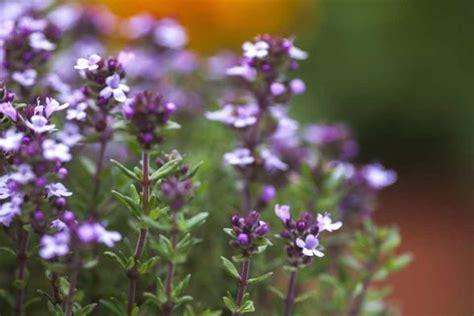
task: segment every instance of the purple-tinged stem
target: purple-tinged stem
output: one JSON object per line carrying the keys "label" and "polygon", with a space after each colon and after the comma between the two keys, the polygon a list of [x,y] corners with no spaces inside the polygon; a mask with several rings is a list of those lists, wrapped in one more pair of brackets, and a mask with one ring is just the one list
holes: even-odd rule
{"label": "purple-tinged stem", "polygon": [[[236,304],[235,304],[237,308],[240,308],[243,302],[243,298],[245,294],[248,283],[249,272],[250,266],[250,261],[251,260],[247,259],[242,262],[240,274],[239,285],[238,291],[236,299]],[[234,315],[232,316],[240,316],[241,314],[240,312],[236,312],[232,314]]]}
{"label": "purple-tinged stem", "polygon": [[[165,290],[167,301],[163,307],[163,316],[167,316],[171,315],[173,308],[173,300],[172,296],[173,280],[174,275],[175,267],[174,263],[172,261],[168,261],[167,266],[167,273],[165,283]],[[171,241],[173,249],[177,248],[176,247],[178,234],[176,219],[177,219],[177,212],[175,209],[172,214],[172,220]]]}
{"label": "purple-tinged stem", "polygon": [[65,316],[73,316],[73,305],[75,292],[76,290],[78,277],[81,266],[81,258],[80,251],[78,245],[77,240],[73,242],[73,248],[74,256],[70,266],[71,274],[69,280],[69,289],[68,294],[66,298],[65,305]]}
{"label": "purple-tinged stem", "polygon": [[20,283],[16,293],[15,310],[15,316],[21,316],[23,311],[23,305],[25,293],[25,285],[24,283],[27,260],[28,235],[28,232],[21,226],[20,230],[19,239],[19,249],[17,254],[18,274],[17,279]]}
{"label": "purple-tinged stem", "polygon": [[[127,307],[128,315],[130,315],[135,305],[136,299],[136,291],[139,274],[138,270],[139,262],[142,256],[144,251],[147,233],[147,229],[141,228],[139,233],[133,257],[134,257],[134,264],[131,269],[129,269],[127,273],[128,281],[128,303]],[[149,174],[149,158],[148,154],[145,150],[142,155],[143,175],[142,184],[141,182],[142,188],[143,199],[142,204],[143,210],[146,212],[148,208],[150,185]]]}
{"label": "purple-tinged stem", "polygon": [[287,296],[286,295],[285,303],[284,316],[288,316],[292,315],[292,312],[294,304],[296,294],[297,276],[297,272],[295,271],[290,272],[290,277],[288,285]]}
{"label": "purple-tinged stem", "polygon": [[59,284],[59,277],[57,273],[56,272],[52,272],[51,275],[51,280],[52,292],[53,302],[56,306],[57,305],[61,304],[62,299],[61,298]]}
{"label": "purple-tinged stem", "polygon": [[367,267],[368,272],[362,283],[362,289],[360,293],[355,297],[352,300],[349,305],[349,307],[347,315],[350,316],[357,316],[360,314],[362,306],[364,302],[366,294],[367,294],[368,288],[372,280],[373,274],[373,272],[376,266],[375,262],[371,262]]}

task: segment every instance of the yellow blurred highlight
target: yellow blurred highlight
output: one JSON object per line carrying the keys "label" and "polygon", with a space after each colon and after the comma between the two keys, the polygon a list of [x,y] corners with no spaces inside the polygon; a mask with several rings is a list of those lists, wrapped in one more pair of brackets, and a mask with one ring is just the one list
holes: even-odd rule
{"label": "yellow blurred highlight", "polygon": [[[254,35],[264,33],[301,36],[303,32],[314,32],[317,18],[315,14],[319,1],[315,0],[131,0],[101,0],[100,2],[110,8],[113,13],[121,17],[128,17],[135,14],[147,12],[159,18],[167,16],[177,18],[186,28],[190,36],[190,46],[195,49],[207,52],[222,48],[234,48],[238,46],[245,40],[251,39]],[[95,1],[90,3],[98,4]]]}

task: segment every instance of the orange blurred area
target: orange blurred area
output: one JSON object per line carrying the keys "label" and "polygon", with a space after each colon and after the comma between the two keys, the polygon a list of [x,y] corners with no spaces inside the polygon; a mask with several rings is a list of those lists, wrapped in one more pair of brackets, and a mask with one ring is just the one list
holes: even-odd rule
{"label": "orange blurred area", "polygon": [[308,10],[308,6],[316,7],[319,1],[297,0],[288,1],[284,0],[146,0],[102,0],[101,2],[111,9],[113,13],[121,17],[128,17],[132,15],[146,12],[158,17],[173,17],[178,19],[186,28],[190,36],[190,47],[200,51],[209,52],[228,47],[236,47],[237,44],[249,39],[260,33],[264,33],[288,35],[299,34],[305,31],[312,31],[316,21],[315,10]]}

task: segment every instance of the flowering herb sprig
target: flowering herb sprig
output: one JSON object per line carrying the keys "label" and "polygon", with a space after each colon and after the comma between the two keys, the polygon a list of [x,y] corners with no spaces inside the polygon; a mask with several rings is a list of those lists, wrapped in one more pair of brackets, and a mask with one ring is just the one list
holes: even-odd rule
{"label": "flowering herb sprig", "polygon": [[269,225],[260,219],[260,213],[253,211],[244,216],[233,215],[231,219],[232,228],[226,228],[225,231],[231,238],[230,244],[240,253],[233,257],[233,261],[242,262],[240,271],[239,273],[233,263],[225,257],[221,257],[224,267],[229,274],[238,280],[238,291],[235,300],[230,293],[223,298],[225,306],[231,311],[234,316],[255,311],[254,304],[247,289],[247,285],[263,281],[269,277],[274,273],[270,272],[255,278],[250,278],[250,260],[251,256],[263,252],[271,243],[267,236],[269,229]]}
{"label": "flowering herb sprig", "polygon": [[290,273],[288,288],[284,303],[284,316],[288,316],[292,315],[293,307],[296,298],[297,276],[297,271],[311,263],[314,257],[323,257],[324,253],[320,250],[319,235],[324,231],[332,232],[341,228],[342,222],[333,222],[328,214],[318,214],[316,218],[311,212],[303,212],[300,216],[298,220],[294,220],[291,215],[289,205],[275,205],[275,213],[282,222],[284,227],[280,235],[286,245],[286,250]]}

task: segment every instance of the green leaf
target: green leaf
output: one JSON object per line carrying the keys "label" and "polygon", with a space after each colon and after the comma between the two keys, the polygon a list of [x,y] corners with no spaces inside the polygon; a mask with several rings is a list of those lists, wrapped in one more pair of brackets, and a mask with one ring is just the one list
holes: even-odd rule
{"label": "green leaf", "polygon": [[144,262],[139,265],[139,272],[142,274],[149,272],[152,267],[159,261],[159,257],[157,256],[153,256],[155,257],[150,258]]}
{"label": "green leaf", "polygon": [[265,280],[273,275],[273,272],[269,272],[267,273],[262,275],[258,277],[252,278],[251,277],[248,281],[249,284],[257,283],[262,281]]}
{"label": "green leaf", "polygon": [[189,274],[175,287],[174,291],[173,291],[176,296],[181,294],[182,291],[188,286],[191,276],[191,274]]}
{"label": "green leaf", "polygon": [[381,251],[382,253],[386,253],[391,251],[398,247],[401,241],[401,239],[399,233],[397,229],[390,229],[387,234],[383,243],[382,242]]}
{"label": "green leaf", "polygon": [[79,312],[82,315],[88,315],[92,313],[97,305],[97,303],[91,303],[81,308]]}
{"label": "green leaf", "polygon": [[115,315],[118,316],[126,316],[127,314],[124,307],[114,298],[111,298],[112,302],[102,299],[100,300],[100,304],[107,308],[107,309]]}
{"label": "green leaf", "polygon": [[236,235],[233,229],[231,228],[224,228],[224,232],[232,238],[234,238],[232,239],[236,238]]}
{"label": "green leaf", "polygon": [[407,253],[399,256],[388,261],[387,266],[387,268],[391,271],[397,271],[402,269],[412,262],[413,258],[412,254]]}
{"label": "green leaf", "polygon": [[239,310],[243,315],[243,313],[247,313],[254,312],[255,310],[253,301],[249,300],[247,300],[239,309]]}
{"label": "green leaf", "polygon": [[[223,298],[224,304],[227,308],[231,312],[233,313],[237,311],[237,308],[234,303],[232,298],[227,296],[224,296]],[[230,292],[228,295],[230,296]]]}
{"label": "green leaf", "polygon": [[7,247],[0,247],[0,251],[4,252],[11,255],[15,257],[16,255],[15,251]]}
{"label": "green leaf", "polygon": [[81,156],[80,158],[80,162],[82,165],[84,170],[90,175],[94,175],[95,173],[96,168],[95,164],[91,159],[84,156]]}
{"label": "green leaf", "polygon": [[229,274],[237,279],[240,279],[240,275],[233,263],[225,257],[221,256],[221,259],[225,269]]}
{"label": "green leaf", "polygon": [[295,298],[295,303],[300,303],[307,300],[311,298],[315,298],[318,292],[314,290],[313,291],[309,291],[300,295],[299,296]]}
{"label": "green leaf", "polygon": [[113,159],[110,160],[110,161],[119,168],[122,172],[124,174],[128,177],[134,180],[139,181],[141,180],[133,171],[129,169],[119,162]]}
{"label": "green leaf", "polygon": [[176,122],[169,120],[168,120],[165,126],[165,128],[169,130],[180,129],[181,127],[181,125]]}
{"label": "green leaf", "polygon": [[186,231],[190,230],[195,227],[203,224],[206,220],[209,214],[210,213],[204,212],[200,213],[199,213],[187,220],[186,221],[186,225],[185,229]]}
{"label": "green leaf", "polygon": [[181,157],[180,159],[177,159],[171,160],[166,163],[157,170],[150,175],[150,180],[152,181],[156,181],[166,177],[167,176],[173,172],[175,172],[182,161]]}
{"label": "green leaf", "polygon": [[135,202],[132,198],[112,189],[112,194],[116,196],[129,210],[136,219],[140,219],[142,211],[143,211],[140,206],[139,204],[135,203]]}
{"label": "green leaf", "polygon": [[103,254],[113,259],[120,265],[124,268],[126,268],[127,263],[124,259],[120,257],[116,254],[110,251],[107,251]]}
{"label": "green leaf", "polygon": [[184,180],[192,178],[196,175],[200,168],[203,164],[205,162],[201,161],[193,167],[193,169],[188,172],[181,180]]}

